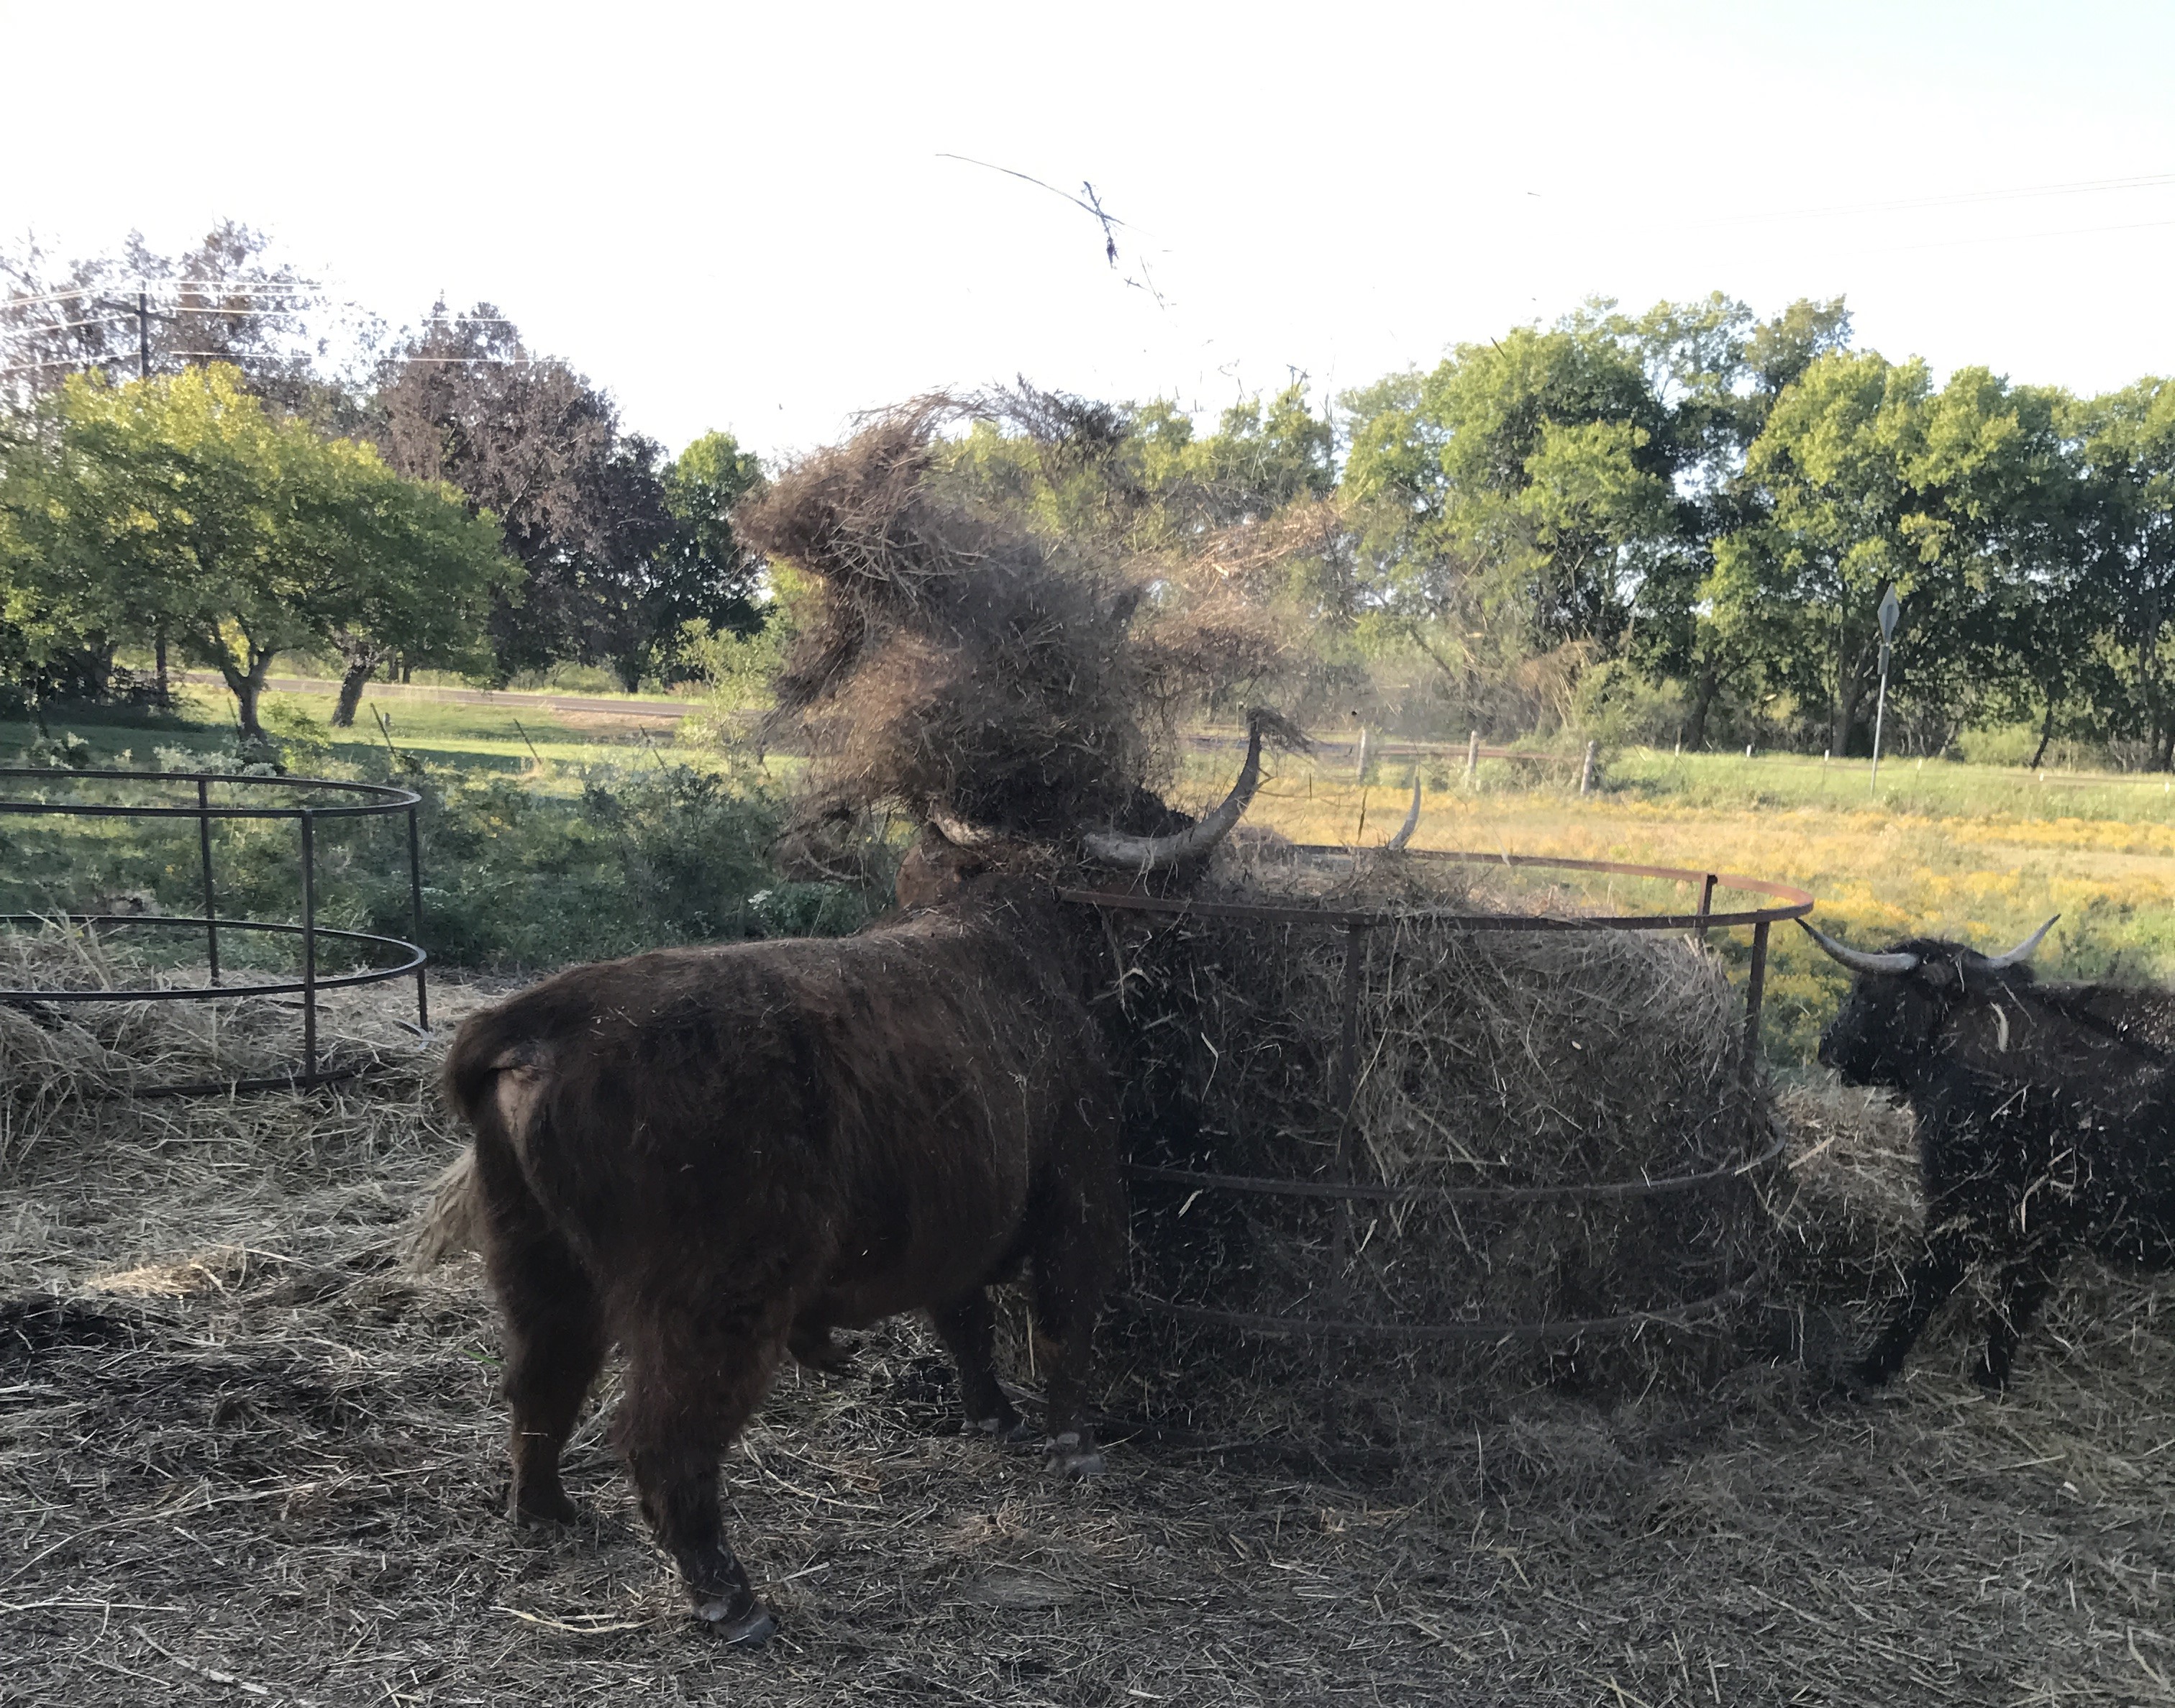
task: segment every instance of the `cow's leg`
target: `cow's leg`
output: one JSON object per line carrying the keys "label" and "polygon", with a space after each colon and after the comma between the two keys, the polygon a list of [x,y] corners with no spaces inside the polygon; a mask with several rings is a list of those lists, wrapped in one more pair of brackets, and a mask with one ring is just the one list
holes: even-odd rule
{"label": "cow's leg", "polygon": [[1907,1273],[1904,1296],[1885,1332],[1858,1367],[1861,1378],[1869,1385],[1881,1385],[1892,1378],[1932,1316],[1961,1282],[1969,1266],[1971,1253],[1962,1236],[1952,1231],[1944,1231],[1930,1238],[1926,1252]]}
{"label": "cow's leg", "polygon": [[1034,1325],[1040,1359],[1048,1370],[1046,1391],[1050,1467],[1082,1478],[1098,1474],[1104,1467],[1103,1456],[1097,1450],[1088,1415],[1087,1396],[1094,1328],[1107,1286],[1109,1266],[1083,1230],[1076,1235],[1068,1230],[1035,1258],[1034,1267]]}
{"label": "cow's leg", "polygon": [[720,1458],[758,1405],[784,1349],[785,1323],[754,1325],[723,1309],[708,1321],[688,1318],[654,1325],[629,1345],[628,1389],[616,1429],[648,1522],[677,1566],[695,1612],[729,1643],[753,1647],[767,1640],[777,1625],[724,1537],[719,1500]]}
{"label": "cow's leg", "polygon": [[509,1515],[517,1521],[572,1522],[580,1516],[561,1483],[560,1456],[607,1350],[608,1337],[596,1289],[565,1239],[556,1233],[526,1186],[513,1158],[491,1136],[478,1140],[477,1164],[484,1206],[487,1267],[503,1312],[504,1393],[511,1412]]}
{"label": "cow's leg", "polygon": [[2061,1248],[2058,1241],[2045,1240],[2011,1260],[2004,1267],[2000,1278],[1999,1296],[1988,1325],[1988,1337],[1983,1360],[1974,1374],[1974,1380],[1993,1391],[2006,1386],[2017,1345],[2054,1283],[2060,1265]]}
{"label": "cow's leg", "polygon": [[1019,1440],[1027,1434],[1026,1427],[1003,1393],[995,1374],[993,1358],[994,1312],[986,1288],[978,1287],[957,1300],[931,1310],[931,1320],[952,1357],[958,1375],[963,1415],[962,1433],[1007,1442]]}

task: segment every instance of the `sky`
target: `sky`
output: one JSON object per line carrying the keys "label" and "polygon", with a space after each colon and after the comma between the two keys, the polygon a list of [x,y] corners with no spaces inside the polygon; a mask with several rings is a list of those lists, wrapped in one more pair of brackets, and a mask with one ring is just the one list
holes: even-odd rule
{"label": "sky", "polygon": [[[835,439],[856,414],[928,389],[1010,381],[1212,411],[1298,377],[1327,396],[1604,296],[1633,308],[1720,290],[1766,314],[1801,296],[1846,296],[1863,345],[2095,392],[2175,368],[2175,8],[2163,4],[1810,3],[1235,4],[670,6],[101,4],[95,31],[70,7],[0,0],[0,241],[38,240],[68,256],[114,249],[132,228],[171,252],[225,216],[261,227],[303,272],[399,325],[431,304],[490,301],[616,397],[626,424],[675,447],[713,427],[775,458]],[[1085,198],[1115,216],[1116,266]]]}

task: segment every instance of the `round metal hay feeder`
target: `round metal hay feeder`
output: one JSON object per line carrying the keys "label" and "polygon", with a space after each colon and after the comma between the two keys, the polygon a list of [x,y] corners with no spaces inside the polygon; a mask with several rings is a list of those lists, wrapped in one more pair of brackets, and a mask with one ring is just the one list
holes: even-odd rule
{"label": "round metal hay feeder", "polygon": [[[426,952],[421,947],[422,896],[418,814],[421,797],[412,790],[389,785],[271,775],[0,767],[0,814],[60,818],[194,819],[198,826],[203,914],[194,917],[143,914],[0,914],[0,923],[16,929],[59,921],[100,928],[196,930],[203,932],[209,982],[202,985],[95,990],[0,989],[0,1001],[55,1004],[142,1001],[184,1002],[300,995],[303,1022],[302,1059],[287,1073],[149,1087],[132,1093],[139,1097],[219,1094],[316,1087],[353,1077],[355,1069],[323,1066],[317,1046],[318,993],[415,977],[418,1029],[427,1031]],[[320,821],[406,815],[412,940],[317,924],[317,829]],[[301,919],[288,923],[219,916],[211,827],[226,820],[285,820],[296,823]],[[301,978],[231,983],[221,968],[220,940],[231,932],[300,938]],[[100,781],[161,786],[184,792],[183,800],[119,801],[34,798],[24,780],[50,784]],[[319,946],[328,942],[369,952],[382,963],[343,973],[320,973]],[[266,798],[279,791],[306,798],[294,801]],[[225,788],[230,799],[214,800],[214,787]]]}
{"label": "round metal hay feeder", "polygon": [[[1770,930],[1775,923],[1802,918],[1815,905],[1811,893],[1793,886],[1732,874],[1616,862],[1476,852],[1404,850],[1401,859],[1584,873],[1663,881],[1689,888],[1698,898],[1690,911],[1625,914],[1460,913],[1451,909],[1359,908],[1157,897],[1105,890],[1062,888],[1060,897],[1113,914],[1214,919],[1266,925],[1315,925],[1345,935],[1339,1045],[1331,1062],[1330,1106],[1342,1111],[1337,1158],[1330,1177],[1270,1177],[1129,1163],[1126,1174],[1136,1180],[1243,1197],[1325,1200],[1338,1206],[1338,1244],[1349,1244],[1350,1206],[1434,1203],[1487,1205],[1665,1198],[1735,1183],[1780,1156],[1781,1141],[1761,1144],[1754,1099]],[[1380,928],[1415,922],[1463,932],[1690,931],[1703,941],[1710,931],[1750,928],[1752,937],[1736,1076],[1747,1150],[1733,1161],[1665,1176],[1518,1186],[1399,1185],[1357,1179],[1350,1120],[1358,1097],[1361,1007],[1370,935]],[[1543,1320],[1390,1321],[1238,1310],[1134,1293],[1125,1302],[1151,1315],[1271,1338],[1423,1344],[1522,1341],[1548,1342],[1690,1326],[1716,1318],[1750,1296],[1748,1277],[1668,1309]],[[1353,858],[1353,849],[1306,844],[1288,850],[1294,859]],[[1759,906],[1716,908],[1717,892],[1760,898]]]}

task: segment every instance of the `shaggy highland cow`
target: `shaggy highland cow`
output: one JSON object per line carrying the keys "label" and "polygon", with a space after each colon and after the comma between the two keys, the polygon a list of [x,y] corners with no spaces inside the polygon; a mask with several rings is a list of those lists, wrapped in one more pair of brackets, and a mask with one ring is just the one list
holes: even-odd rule
{"label": "shaggy highland cow", "polygon": [[1876,1385],[1892,1378],[1934,1312],[1978,1261],[1999,1265],[1998,1299],[1976,1378],[1990,1389],[2005,1385],[2019,1340],[2053,1286],[2064,1255],[2074,1250],[2159,1269],[2175,1264],[2175,1081],[2169,1066],[2175,1032],[2175,995],[2104,984],[2040,984],[2026,961],[2055,922],[2050,919],[2016,949],[1991,958],[1954,942],[1915,939],[1879,953],[1853,950],[1806,925],[1821,948],[1858,975],[1847,1000],[1822,1038],[1819,1058],[1851,1085],[1889,1087],[1906,1097],[1915,1117],[1925,1202],[1926,1251],[1907,1274],[1905,1294],[1885,1331],[1858,1367],[1863,1379]]}
{"label": "shaggy highland cow", "polygon": [[[730,1642],[760,1644],[776,1624],[724,1537],[719,1498],[719,1458],[756,1409],[784,1354],[825,1367],[838,1361],[831,1331],[925,1309],[957,1364],[967,1432],[1013,1440],[1022,1427],[992,1371],[990,1286],[1028,1266],[1047,1385],[1051,1463],[1078,1475],[1101,1469],[1084,1411],[1091,1331],[1124,1250],[1117,1096],[1087,997],[1103,969],[1103,931],[1093,911],[1054,899],[1051,850],[968,827],[937,811],[901,880],[906,918],[859,936],[667,951],[566,972],[464,1022],[446,1065],[448,1097],[475,1131],[475,1179],[485,1258],[502,1309],[516,1518],[567,1519],[559,1456],[609,1347],[623,1347],[629,1367],[615,1431],[650,1525],[675,1561],[697,1613]],[[1158,836],[1091,831],[1077,843],[1091,861],[1148,873],[1195,865],[1234,826],[1258,784],[1263,718],[1255,717],[1245,769],[1228,800],[1196,826]]]}

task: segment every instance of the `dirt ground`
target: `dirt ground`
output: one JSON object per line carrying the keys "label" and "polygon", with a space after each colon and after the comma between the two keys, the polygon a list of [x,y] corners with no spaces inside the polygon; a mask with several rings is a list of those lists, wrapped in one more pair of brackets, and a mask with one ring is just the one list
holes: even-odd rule
{"label": "dirt ground", "polygon": [[[863,1337],[854,1370],[829,1380],[788,1375],[728,1466],[732,1533],[784,1625],[763,1653],[723,1651],[691,1624],[602,1440],[609,1386],[570,1453],[569,1487],[594,1518],[563,1535],[507,1526],[492,1316],[472,1258],[418,1277],[399,1266],[403,1228],[455,1145],[426,1086],[431,1045],[390,1046],[370,1079],[315,1096],[87,1104],[0,1168],[0,1703],[680,1701],[1055,1703],[2134,1703],[2175,1698],[2174,1356],[2156,1316],[2165,1288],[2086,1268],[2069,1277],[1999,1402],[1963,1380],[1969,1327],[1952,1311],[1893,1393],[1850,1402],[1798,1367],[1748,1363],[1706,1392],[1599,1403],[1544,1390],[1505,1398],[1456,1451],[1389,1471],[1261,1448],[1121,1442],[1099,1481],[1066,1487],[1021,1457],[950,1435],[949,1375],[927,1336],[903,1323]],[[1907,1179],[1894,1118],[1853,1125],[1848,1099],[1800,1101],[1803,1165]],[[475,997],[443,990],[441,1014]]]}

